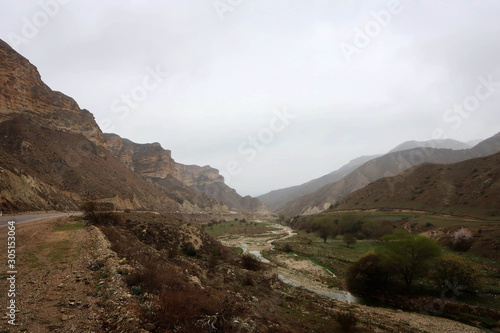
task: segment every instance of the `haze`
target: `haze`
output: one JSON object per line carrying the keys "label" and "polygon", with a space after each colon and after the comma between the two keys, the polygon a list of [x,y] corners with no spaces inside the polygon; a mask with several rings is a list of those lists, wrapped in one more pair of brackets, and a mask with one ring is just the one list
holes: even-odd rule
{"label": "haze", "polygon": [[387,152],[403,141],[451,138],[466,141],[488,137],[499,132],[500,72],[500,1],[336,1],[260,0],[222,1],[201,0],[165,1],[43,1],[4,1],[0,3],[0,37],[37,66],[44,80],[52,89],[62,91],[94,114],[103,131],[116,133],[137,143],[160,142],[179,163],[210,165],[220,170],[229,185],[242,194],[258,195],[274,189],[295,185],[331,172],[356,157]]}

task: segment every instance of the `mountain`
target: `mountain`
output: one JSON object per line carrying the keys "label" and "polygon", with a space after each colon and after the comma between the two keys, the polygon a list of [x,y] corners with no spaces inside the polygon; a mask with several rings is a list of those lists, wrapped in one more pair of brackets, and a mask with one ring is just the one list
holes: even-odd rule
{"label": "mountain", "polygon": [[364,163],[381,155],[375,155],[373,156],[362,156],[351,161],[339,169],[319,178],[310,181],[303,184],[282,189],[275,190],[257,197],[261,201],[265,204],[270,211],[278,210],[280,208],[288,202],[305,195],[314,192],[324,186],[338,181]]}
{"label": "mountain", "polygon": [[176,187],[177,197],[185,197],[188,193],[182,193],[182,188],[173,184],[176,180],[197,192],[205,193],[227,206],[230,209],[240,211],[248,211],[265,210],[265,208],[259,200],[248,196],[244,198],[239,195],[236,191],[228,186],[224,182],[224,178],[220,175],[218,170],[208,166],[186,165],[178,163],[171,157],[171,151],[163,149],[159,143],[143,144],[138,144],[126,139],[124,139],[115,134],[105,134],[107,148],[125,165],[131,170],[159,185],[169,188]]}
{"label": "mountain", "polygon": [[[0,136],[4,138],[0,142],[0,207],[5,212],[36,210],[76,210],[83,201],[92,200],[113,203],[116,208],[143,209],[185,213],[228,213],[227,207],[205,193],[185,184],[175,177],[184,179],[189,176],[181,175],[178,164],[172,159],[169,152],[156,143],[140,145],[114,135],[104,135],[90,112],[80,108],[73,99],[59,92],[53,91],[43,82],[35,66],[0,39]],[[218,182],[223,180],[219,177],[214,177]]]}
{"label": "mountain", "polygon": [[460,150],[425,148],[418,148],[390,153],[367,162],[339,181],[325,186],[321,188],[317,191],[301,197],[286,204],[280,211],[288,216],[292,216],[302,214],[313,214],[324,210],[337,203],[345,196],[365,186],[374,181],[384,177],[393,177],[412,167],[426,162],[446,164],[459,162],[478,157],[482,157],[496,153],[500,151],[500,133],[490,138],[483,141],[474,147],[469,149]]}
{"label": "mountain", "polygon": [[435,164],[425,163],[405,171],[395,178],[380,179],[345,197],[339,204],[338,209],[394,208],[430,210],[438,212],[479,216],[498,216],[500,212],[500,152],[486,157],[476,158],[453,164]]}
{"label": "mountain", "polygon": [[471,148],[473,146],[456,140],[450,139],[438,139],[440,140],[417,141],[409,141],[402,143],[393,149],[388,153],[401,151],[411,149],[428,147],[426,148],[433,148],[446,149],[459,150]]}

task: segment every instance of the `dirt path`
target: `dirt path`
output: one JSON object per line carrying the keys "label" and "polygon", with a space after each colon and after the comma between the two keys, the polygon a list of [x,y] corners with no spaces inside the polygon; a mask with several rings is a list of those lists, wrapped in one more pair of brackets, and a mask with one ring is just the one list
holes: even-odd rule
{"label": "dirt path", "polygon": [[[100,325],[97,320],[96,311],[98,301],[91,273],[87,268],[92,241],[89,237],[88,232],[79,225],[58,231],[57,226],[68,223],[66,217],[49,220],[42,220],[27,224],[16,225],[16,294],[15,298],[16,310],[16,327],[8,323],[9,318],[3,312],[0,328],[1,332],[88,332],[100,330]],[[2,265],[0,293],[2,302],[2,308],[6,309],[9,299],[6,281],[8,268]],[[7,228],[0,228],[0,241],[1,247],[0,260],[6,263],[7,251]]]}

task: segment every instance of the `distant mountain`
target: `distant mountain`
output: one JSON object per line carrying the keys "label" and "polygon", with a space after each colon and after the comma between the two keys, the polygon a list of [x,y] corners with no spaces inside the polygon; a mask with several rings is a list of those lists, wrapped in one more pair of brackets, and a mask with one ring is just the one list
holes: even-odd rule
{"label": "distant mountain", "polygon": [[[104,135],[89,111],[81,109],[73,99],[59,92],[53,91],[43,83],[36,67],[0,39],[0,137],[0,207],[5,212],[36,210],[75,210],[83,201],[92,200],[113,203],[116,208],[145,209],[184,213],[200,213],[221,214],[229,212],[227,207],[217,200],[182,181],[194,176],[205,177],[206,181],[223,182],[217,170],[206,167],[184,167],[173,160],[169,151],[163,149],[158,143],[139,145],[115,135]],[[243,199],[240,208],[256,206],[251,200]],[[192,172],[193,168],[203,170]]]}
{"label": "distant mountain", "polygon": [[365,156],[354,159],[339,169],[319,178],[310,181],[303,184],[282,189],[272,191],[266,194],[256,197],[261,200],[267,207],[271,211],[279,209],[288,202],[307,194],[312,193],[324,186],[338,181],[364,163],[381,155],[374,155],[372,156]]}
{"label": "distant mountain", "polygon": [[[124,139],[115,134],[105,134],[107,148],[114,153],[116,157],[131,170],[152,181],[161,186],[171,187],[175,179],[194,190],[203,192],[227,206],[230,209],[240,211],[248,211],[265,210],[265,208],[259,200],[251,197],[242,197],[233,189],[228,186],[224,183],[224,178],[220,175],[218,170],[208,166],[186,165],[178,163],[171,157],[171,151],[163,149],[159,143],[143,144],[138,144],[126,139]],[[187,194],[182,192],[182,188],[175,186],[178,197],[183,197]],[[166,178],[174,178],[169,180]]]}
{"label": "distant mountain", "polygon": [[463,161],[468,159],[490,155],[500,151],[500,133],[484,141],[474,147],[469,149],[460,150],[425,148],[418,148],[390,153],[367,162],[339,181],[325,186],[314,192],[287,203],[280,211],[284,213],[288,216],[292,216],[302,214],[313,214],[324,210],[337,203],[345,196],[365,186],[374,181],[384,177],[392,177],[412,167],[426,162],[447,164]]}
{"label": "distant mountain", "polygon": [[429,210],[438,212],[479,216],[498,216],[500,212],[500,153],[484,157],[476,158],[453,164],[434,164],[426,163],[412,168],[393,178],[380,179],[345,197],[339,204],[338,209],[394,208],[399,209],[416,209]]}
{"label": "distant mountain", "polygon": [[403,143],[392,149],[389,153],[418,148],[425,147],[429,148],[448,149],[458,150],[471,148],[472,146],[462,142],[456,140],[448,139],[438,139],[440,140],[417,141],[408,141]]}

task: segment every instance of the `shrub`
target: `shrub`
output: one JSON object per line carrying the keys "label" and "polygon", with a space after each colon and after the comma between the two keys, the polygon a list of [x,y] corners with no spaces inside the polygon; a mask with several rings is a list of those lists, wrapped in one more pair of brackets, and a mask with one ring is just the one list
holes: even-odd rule
{"label": "shrub", "polygon": [[283,250],[284,252],[288,253],[293,252],[293,250],[292,246],[288,243],[286,243],[285,245],[284,243]]}
{"label": "shrub", "polygon": [[88,224],[93,225],[118,225],[123,223],[123,218],[119,215],[112,212],[113,206],[112,204],[101,203],[90,201],[82,204],[80,208],[83,212],[83,218]]}
{"label": "shrub", "polygon": [[261,269],[262,265],[260,261],[253,255],[249,253],[244,253],[241,258],[243,267],[248,270],[251,270],[256,271]]}
{"label": "shrub", "polygon": [[468,230],[464,228],[461,228],[452,234],[453,242],[453,250],[460,252],[465,252],[469,250],[472,246],[473,242],[473,237],[472,233]]}
{"label": "shrub", "polygon": [[356,243],[356,237],[352,234],[346,234],[343,236],[343,240],[346,244],[346,248],[347,246],[349,249],[349,245],[352,245]]}
{"label": "shrub", "polygon": [[435,260],[431,274],[431,279],[440,290],[446,289],[453,292],[456,296],[460,295],[462,291],[471,291],[481,287],[481,281],[483,273],[477,265],[468,259],[455,255],[448,254],[450,255],[443,255]]}
{"label": "shrub", "polygon": [[380,265],[381,259],[378,255],[371,251],[366,253],[353,263],[348,270],[346,279],[348,290],[355,294],[366,296],[374,293],[380,290],[385,284],[387,280],[387,271]]}
{"label": "shrub", "polygon": [[183,253],[189,256],[191,256],[193,257],[197,255],[197,251],[195,247],[192,243],[188,243],[183,246]]}
{"label": "shrub", "polygon": [[357,317],[353,312],[349,311],[340,311],[336,313],[336,319],[339,323],[344,331],[348,332],[352,332],[357,325],[358,321]]}

